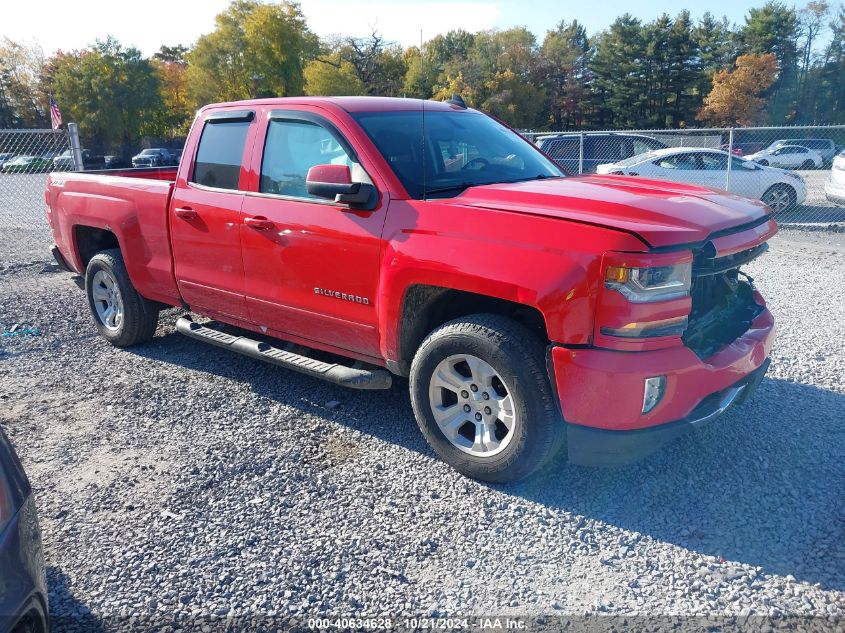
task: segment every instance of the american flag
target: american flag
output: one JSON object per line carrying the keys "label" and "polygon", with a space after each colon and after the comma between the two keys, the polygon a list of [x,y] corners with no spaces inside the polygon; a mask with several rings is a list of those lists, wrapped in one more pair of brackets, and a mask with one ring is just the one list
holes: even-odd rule
{"label": "american flag", "polygon": [[53,129],[59,129],[62,124],[62,115],[60,110],[57,104],[52,95],[49,95],[49,103],[51,120]]}

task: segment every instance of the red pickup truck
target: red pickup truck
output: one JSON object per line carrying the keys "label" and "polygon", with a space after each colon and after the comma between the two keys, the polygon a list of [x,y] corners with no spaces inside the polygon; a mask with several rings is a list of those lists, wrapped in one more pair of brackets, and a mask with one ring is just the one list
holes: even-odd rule
{"label": "red pickup truck", "polygon": [[545,154],[503,124],[456,101],[438,103],[407,99],[349,97],[265,99],[207,106],[197,113],[178,168],[50,174],[47,193],[48,215],[59,263],[84,277],[90,311],[102,336],[118,348],[142,343],[154,335],[160,309],[175,305],[214,321],[180,318],[176,329],[185,335],[322,379],[361,389],[388,389],[394,376],[408,377],[412,404],[419,427],[436,453],[464,474],[491,481],[512,481],[534,472],[565,444],[574,463],[611,465],[635,460],[746,398],[765,374],[774,334],[773,316],[741,266],[764,252],[777,227],[768,208],[759,202],[704,188],[618,176],[567,177]]}

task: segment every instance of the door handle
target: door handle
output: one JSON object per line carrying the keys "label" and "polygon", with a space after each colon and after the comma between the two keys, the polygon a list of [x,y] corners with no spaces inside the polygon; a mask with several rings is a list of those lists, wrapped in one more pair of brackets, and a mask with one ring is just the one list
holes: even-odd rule
{"label": "door handle", "polygon": [[196,211],[189,207],[178,207],[174,209],[174,214],[178,217],[187,220],[197,219],[198,215]]}
{"label": "door handle", "polygon": [[274,228],[274,223],[263,216],[256,216],[252,217],[245,217],[243,221],[245,225],[256,230],[262,231],[266,231]]}

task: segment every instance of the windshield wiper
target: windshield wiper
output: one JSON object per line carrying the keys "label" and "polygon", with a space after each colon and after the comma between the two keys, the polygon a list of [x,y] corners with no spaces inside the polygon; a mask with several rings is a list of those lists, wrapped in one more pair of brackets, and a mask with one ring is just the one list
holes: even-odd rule
{"label": "windshield wiper", "polygon": [[479,185],[480,184],[492,184],[490,183],[483,183],[461,182],[463,183],[456,184],[435,188],[425,190],[425,195],[444,192],[455,191],[461,192],[470,187]]}

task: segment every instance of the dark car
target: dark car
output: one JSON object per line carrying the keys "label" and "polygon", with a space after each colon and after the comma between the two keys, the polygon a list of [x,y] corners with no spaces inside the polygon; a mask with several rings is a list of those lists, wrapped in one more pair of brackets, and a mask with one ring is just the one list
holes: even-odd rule
{"label": "dark car", "polygon": [[[96,170],[105,168],[105,163],[104,156],[100,155],[96,155],[86,149],[81,150],[83,165],[83,170]],[[73,155],[72,150],[68,149],[53,159],[53,171],[75,171]]]}
{"label": "dark car", "polygon": [[132,157],[132,167],[157,167],[177,165],[178,161],[172,153],[167,148],[151,148],[143,150],[138,154]]}
{"label": "dark car", "polygon": [[104,169],[112,169],[127,168],[130,166],[130,162],[125,158],[121,156],[111,155],[106,155],[104,158]]}
{"label": "dark car", "polygon": [[0,428],[0,633],[46,633],[48,629],[48,608],[45,570],[40,531],[30,484],[16,454],[4,432]]}
{"label": "dark car", "polygon": [[583,137],[583,169],[579,172],[581,145],[581,135],[577,133],[568,133],[539,136],[536,140],[536,145],[571,174],[586,173],[594,173],[598,164],[613,163],[645,152],[667,148],[666,144],[649,136],[631,133],[585,133]]}

